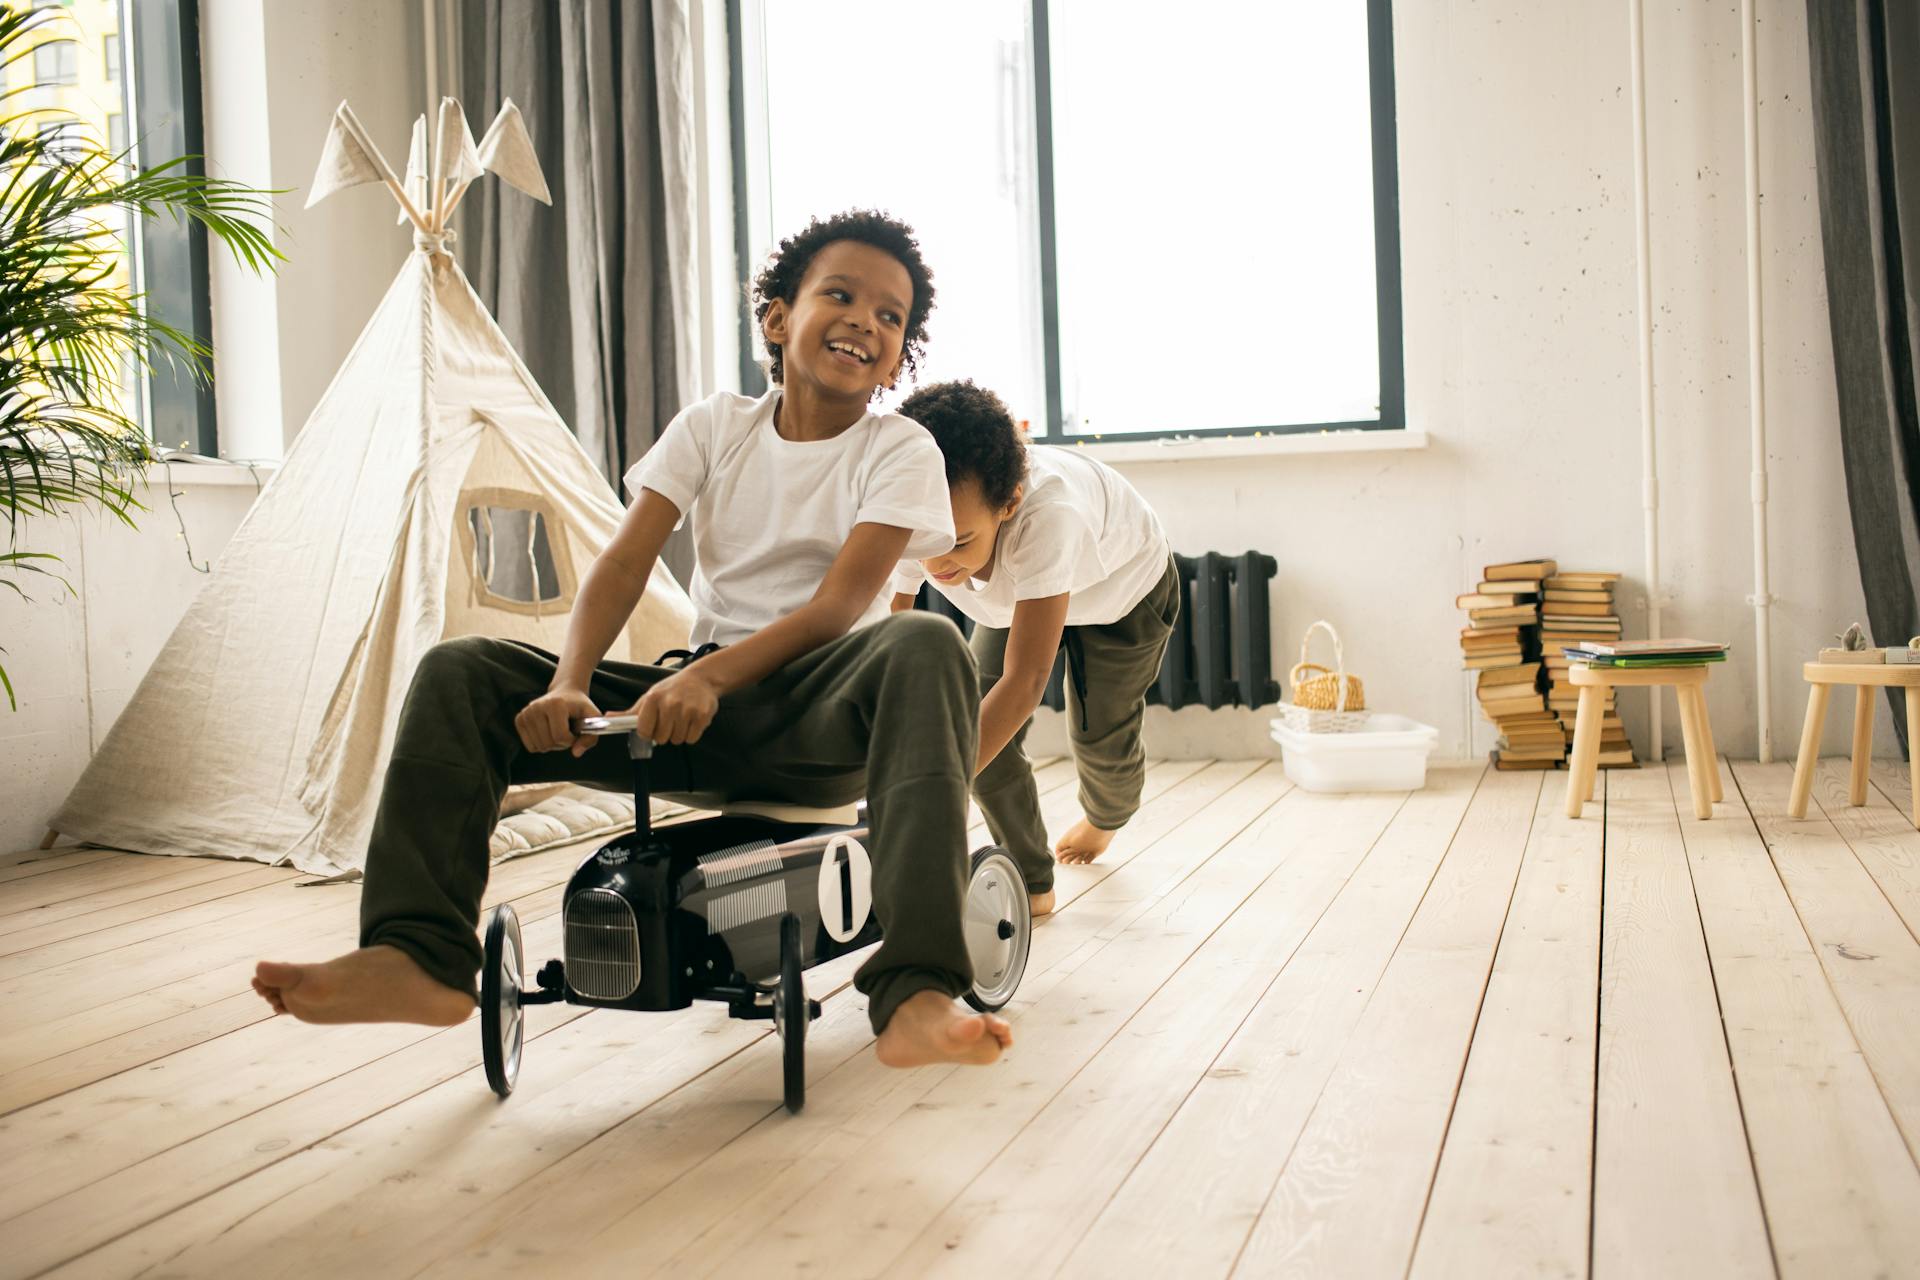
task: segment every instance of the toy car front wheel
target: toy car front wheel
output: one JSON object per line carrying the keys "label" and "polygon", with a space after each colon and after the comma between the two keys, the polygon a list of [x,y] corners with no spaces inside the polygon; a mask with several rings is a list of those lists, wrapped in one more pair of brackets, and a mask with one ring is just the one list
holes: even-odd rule
{"label": "toy car front wheel", "polygon": [[521,1060],[524,1027],[520,997],[524,979],[520,926],[513,908],[502,903],[489,914],[485,935],[480,997],[483,1061],[488,1084],[499,1097],[506,1098],[514,1088]]}
{"label": "toy car front wheel", "polygon": [[773,1020],[783,1048],[784,1102],[790,1113],[797,1113],[805,1104],[805,1042],[810,1012],[802,975],[800,924],[796,916],[790,913],[782,916],[780,923],[780,975],[772,994]]}
{"label": "toy car front wheel", "polygon": [[963,912],[963,932],[974,975],[973,986],[964,996],[970,1006],[984,1012],[998,1011],[1010,1001],[1023,976],[1030,950],[1032,923],[1025,879],[1010,854],[996,845],[974,852]]}

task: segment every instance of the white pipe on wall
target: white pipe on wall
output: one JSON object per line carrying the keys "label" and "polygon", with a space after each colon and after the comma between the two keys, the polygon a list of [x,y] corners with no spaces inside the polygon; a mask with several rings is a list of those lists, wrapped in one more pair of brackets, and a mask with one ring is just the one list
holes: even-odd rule
{"label": "white pipe on wall", "polygon": [[1770,620],[1771,597],[1767,537],[1768,470],[1766,448],[1760,224],[1756,30],[1753,0],[1742,0],[1743,99],[1746,160],[1749,374],[1752,465],[1751,488],[1753,523],[1754,591],[1749,600],[1755,611],[1755,648],[1759,762],[1768,764],[1772,759]]}
{"label": "white pipe on wall", "polygon": [[421,0],[423,20],[423,50],[424,74],[428,104],[427,115],[431,128],[437,128],[439,98],[438,69],[439,61],[437,0]]}
{"label": "white pipe on wall", "polygon": [[[1631,95],[1635,172],[1636,237],[1640,326],[1641,397],[1645,578],[1649,637],[1659,637],[1662,599],[1658,555],[1658,484],[1655,439],[1649,206],[1643,23],[1643,0],[1628,0],[1632,89]],[[1662,709],[1659,687],[1649,687],[1650,761],[1663,760]]]}

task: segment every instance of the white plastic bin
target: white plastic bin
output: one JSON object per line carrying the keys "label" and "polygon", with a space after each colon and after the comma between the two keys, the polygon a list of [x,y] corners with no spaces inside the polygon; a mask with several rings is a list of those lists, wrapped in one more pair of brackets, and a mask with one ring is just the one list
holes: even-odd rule
{"label": "white plastic bin", "polygon": [[1272,719],[1270,735],[1283,748],[1283,771],[1296,786],[1315,792],[1409,791],[1424,788],[1427,760],[1438,739],[1437,729],[1403,716],[1375,712],[1369,714],[1364,728],[1334,733],[1306,733],[1289,728],[1282,719]]}

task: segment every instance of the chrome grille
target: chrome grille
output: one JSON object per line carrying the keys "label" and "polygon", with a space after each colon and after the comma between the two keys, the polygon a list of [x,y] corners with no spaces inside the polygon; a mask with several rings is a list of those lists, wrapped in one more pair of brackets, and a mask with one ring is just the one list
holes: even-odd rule
{"label": "chrome grille", "polygon": [[748,886],[716,898],[708,905],[709,934],[718,934],[766,918],[783,914],[788,909],[785,880],[771,880]]}
{"label": "chrome grille", "polygon": [[591,999],[622,1000],[639,986],[641,971],[637,927],[630,905],[619,894],[603,889],[586,889],[574,895],[567,904],[565,930],[565,973],[569,987]]}
{"label": "chrome grille", "polygon": [[783,864],[778,848],[772,840],[759,840],[702,855],[697,859],[706,886],[716,888],[779,871]]}

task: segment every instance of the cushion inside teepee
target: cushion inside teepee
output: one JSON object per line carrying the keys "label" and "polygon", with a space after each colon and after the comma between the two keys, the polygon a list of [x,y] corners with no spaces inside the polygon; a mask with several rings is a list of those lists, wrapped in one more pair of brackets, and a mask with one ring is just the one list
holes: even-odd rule
{"label": "cushion inside teepee", "polygon": [[634,799],[628,795],[568,785],[559,792],[501,820],[491,836],[489,854],[493,863],[529,854],[562,844],[633,827],[634,823]]}
{"label": "cushion inside teepee", "polygon": [[[634,827],[634,801],[629,794],[598,790],[573,783],[525,789],[536,794],[523,807],[515,802],[529,797],[511,795],[503,810],[505,814],[490,839],[490,860],[495,863],[597,836],[607,836]],[[654,823],[693,811],[686,805],[655,797],[650,807]]]}

